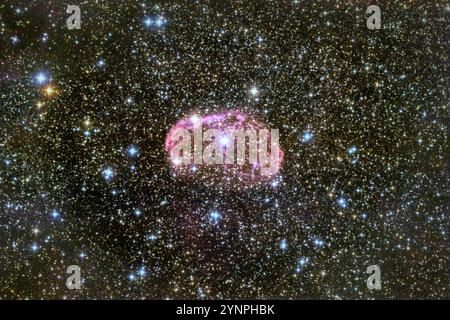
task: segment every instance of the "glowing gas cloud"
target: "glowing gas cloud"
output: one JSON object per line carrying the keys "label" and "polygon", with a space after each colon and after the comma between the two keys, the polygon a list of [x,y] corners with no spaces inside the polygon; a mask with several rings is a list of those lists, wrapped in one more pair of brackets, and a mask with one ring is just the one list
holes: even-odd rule
{"label": "glowing gas cloud", "polygon": [[170,163],[175,172],[184,175],[198,176],[204,174],[217,177],[222,177],[226,179],[237,178],[242,181],[246,180],[255,181],[265,180],[275,175],[279,172],[283,159],[283,152],[279,145],[279,133],[277,129],[271,129],[248,114],[238,111],[224,112],[206,115],[194,114],[180,120],[173,125],[166,136],[165,146],[168,154]]}

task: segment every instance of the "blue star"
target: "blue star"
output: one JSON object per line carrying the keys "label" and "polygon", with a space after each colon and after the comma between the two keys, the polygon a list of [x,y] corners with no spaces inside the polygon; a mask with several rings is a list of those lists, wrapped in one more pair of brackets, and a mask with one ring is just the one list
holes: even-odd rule
{"label": "blue star", "polygon": [[259,91],[257,87],[255,86],[253,86],[250,90],[250,94],[253,96],[257,96],[259,93]]}
{"label": "blue star", "polygon": [[309,260],[309,258],[305,257],[301,257],[297,262],[297,266],[295,270],[297,272],[295,273],[300,273],[307,264]]}
{"label": "blue star", "polygon": [[302,143],[306,143],[310,142],[313,138],[314,136],[311,132],[305,131],[302,136],[301,141]]}
{"label": "blue star", "polygon": [[105,180],[107,181],[111,180],[114,175],[114,172],[112,168],[108,167],[103,170],[102,174]]}
{"label": "blue star", "polygon": [[307,257],[303,257],[299,259],[298,264],[303,267],[304,266],[306,265],[309,260]]}
{"label": "blue star", "polygon": [[351,146],[347,151],[349,155],[351,155],[357,152],[358,150],[359,149],[355,146]]}
{"label": "blue star", "polygon": [[105,61],[101,58],[102,59],[98,60],[97,65],[98,67],[102,67],[105,66]]}
{"label": "blue star", "polygon": [[203,288],[199,287],[198,289],[198,293],[200,298],[205,298],[205,294]]}
{"label": "blue star", "polygon": [[58,211],[54,210],[51,212],[51,214],[52,218],[57,219],[60,215]]}
{"label": "blue star", "polygon": [[16,36],[12,36],[10,39],[12,44],[15,44],[19,42],[19,38]]}
{"label": "blue star", "polygon": [[144,277],[147,273],[145,267],[141,267],[138,271],[137,274],[142,277]]}
{"label": "blue star", "polygon": [[135,157],[138,153],[139,152],[137,147],[133,145],[132,145],[128,148],[127,152],[130,157]]}
{"label": "blue star", "polygon": [[146,17],[143,21],[144,24],[146,28],[153,27],[151,26],[155,26],[158,28],[159,28],[165,25],[167,21],[167,20],[161,17],[154,18]]}
{"label": "blue star", "polygon": [[214,211],[210,213],[210,216],[211,220],[214,224],[218,222],[221,218],[221,214],[219,212],[215,211]]}
{"label": "blue star", "polygon": [[44,85],[49,82],[49,77],[47,73],[45,72],[39,72],[34,76],[35,82],[39,85]]}
{"label": "blue star", "polygon": [[313,243],[314,243],[315,246],[320,248],[324,246],[324,241],[320,239],[315,239]]}
{"label": "blue star", "polygon": [[146,27],[150,27],[153,23],[153,20],[148,17],[144,20],[144,23]]}
{"label": "blue star", "polygon": [[155,23],[157,27],[158,26],[159,27],[163,25],[165,21],[163,20],[165,19],[158,18]]}
{"label": "blue star", "polygon": [[279,181],[277,180],[275,180],[271,182],[271,186],[274,188],[278,186],[279,185]]}
{"label": "blue star", "polygon": [[284,251],[285,250],[287,249],[288,245],[285,239],[282,239],[280,243],[280,249]]}
{"label": "blue star", "polygon": [[348,204],[348,203],[347,199],[346,199],[342,197],[338,198],[337,201],[338,205],[342,208],[347,208]]}

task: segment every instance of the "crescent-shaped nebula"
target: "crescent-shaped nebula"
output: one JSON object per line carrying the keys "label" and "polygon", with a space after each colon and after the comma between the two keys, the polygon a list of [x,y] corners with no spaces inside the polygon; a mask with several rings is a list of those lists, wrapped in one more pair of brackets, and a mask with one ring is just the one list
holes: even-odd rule
{"label": "crescent-shaped nebula", "polygon": [[204,115],[192,114],[177,121],[169,130],[165,141],[165,145],[170,166],[176,174],[191,179],[207,179],[218,180],[225,183],[238,180],[244,184],[255,182],[263,182],[271,179],[278,174],[282,164],[284,154],[279,145],[278,129],[270,128],[250,115],[240,111],[228,111]]}

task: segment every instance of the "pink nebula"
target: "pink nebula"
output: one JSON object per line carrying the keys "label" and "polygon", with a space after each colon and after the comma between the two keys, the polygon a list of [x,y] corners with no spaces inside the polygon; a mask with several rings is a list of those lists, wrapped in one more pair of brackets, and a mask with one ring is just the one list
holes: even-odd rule
{"label": "pink nebula", "polygon": [[[284,154],[278,143],[278,130],[276,130],[277,136],[273,135],[274,131],[248,114],[238,111],[229,111],[206,115],[194,114],[177,121],[168,131],[165,142],[165,147],[169,157],[170,166],[177,175],[193,178],[211,178],[230,182],[236,179],[242,182],[267,181],[277,175],[281,167]],[[244,137],[240,145],[235,135],[242,132],[248,133],[249,131],[258,132],[258,139],[265,133],[267,145],[263,145],[261,140],[252,140],[257,142],[255,149],[250,149],[251,140],[249,136]],[[207,161],[205,154],[209,144],[214,144],[215,150],[212,155],[216,156],[216,162],[212,163]],[[232,157],[238,154],[238,148],[245,146],[248,150],[243,151],[246,157],[233,162]],[[207,131],[215,131],[213,139],[207,140]],[[179,145],[183,143],[187,143],[183,151],[178,153]],[[251,157],[249,150],[258,151],[257,156]],[[260,174],[268,167],[272,168],[268,174]],[[195,155],[195,149],[200,152]],[[185,133],[182,137],[179,132]],[[261,155],[261,149],[265,152]]]}

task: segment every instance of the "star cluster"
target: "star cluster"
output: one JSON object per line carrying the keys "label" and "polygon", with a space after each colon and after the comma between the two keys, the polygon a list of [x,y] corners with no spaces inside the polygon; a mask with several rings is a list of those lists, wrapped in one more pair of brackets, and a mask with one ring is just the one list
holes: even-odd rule
{"label": "star cluster", "polygon": [[[0,299],[59,299],[100,298],[148,299],[289,298],[300,299],[449,298],[448,117],[448,31],[450,7],[446,1],[382,1],[382,30],[369,30],[366,26],[366,1],[70,1],[81,8],[81,29],[67,30],[67,1],[3,1],[0,6]],[[284,160],[279,172],[270,180],[242,189],[238,179],[230,185],[200,183],[204,176],[193,171],[188,181],[172,170],[164,144],[168,131],[178,121],[195,113],[206,114],[238,110],[279,131]],[[368,290],[366,268],[372,264],[381,267],[382,290]],[[66,288],[66,268],[72,264],[81,267],[81,290]]]}

